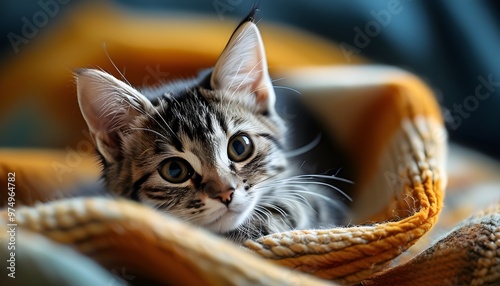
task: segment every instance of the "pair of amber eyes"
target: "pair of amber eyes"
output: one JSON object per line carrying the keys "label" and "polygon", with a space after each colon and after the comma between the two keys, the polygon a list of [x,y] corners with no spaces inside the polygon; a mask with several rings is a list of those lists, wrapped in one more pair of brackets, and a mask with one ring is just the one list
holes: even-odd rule
{"label": "pair of amber eyes", "polygon": [[[185,159],[178,157],[167,158],[159,167],[158,170],[163,179],[164,179],[171,183],[179,184],[184,182],[193,176],[194,172],[192,167]],[[243,133],[239,133],[229,139],[227,153],[230,160],[234,162],[241,162],[249,158],[253,154],[254,146],[248,135]]]}

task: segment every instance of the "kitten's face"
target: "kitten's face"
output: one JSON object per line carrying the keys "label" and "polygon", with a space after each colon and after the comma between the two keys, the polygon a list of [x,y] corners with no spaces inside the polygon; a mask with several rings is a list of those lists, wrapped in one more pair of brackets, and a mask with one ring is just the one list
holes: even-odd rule
{"label": "kitten's face", "polygon": [[[130,174],[136,190],[131,190],[139,201],[152,205],[196,224],[204,226],[217,232],[227,232],[242,224],[251,214],[261,195],[258,190],[259,184],[282,172],[285,167],[285,159],[279,143],[282,136],[281,123],[277,117],[256,112],[238,101],[228,101],[226,91],[210,91],[199,87],[195,87],[174,99],[168,96],[159,100],[153,110],[139,116],[132,125],[131,131],[126,133],[123,140],[125,158],[121,162],[128,169],[135,170]],[[127,173],[121,169],[121,174],[106,174],[110,177],[121,177]],[[119,191],[124,187],[110,183],[114,190]],[[143,176],[147,178],[141,183]],[[245,96],[240,94],[233,96]]]}
{"label": "kitten's face", "polygon": [[141,93],[110,75],[96,70],[81,70],[77,72],[78,97],[82,113],[88,124],[104,166],[103,176],[109,189],[114,192],[148,204],[191,222],[221,233],[236,229],[250,219],[261,195],[259,185],[273,178],[285,169],[286,162],[280,142],[283,138],[283,123],[274,110],[274,93],[268,74],[262,41],[255,25],[251,21],[242,23],[234,33],[211,74],[198,81],[185,82],[181,89],[178,84]]}

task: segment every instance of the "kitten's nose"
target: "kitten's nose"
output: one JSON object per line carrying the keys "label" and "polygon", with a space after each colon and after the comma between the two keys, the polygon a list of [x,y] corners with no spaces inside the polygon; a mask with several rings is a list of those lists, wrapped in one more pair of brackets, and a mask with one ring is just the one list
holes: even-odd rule
{"label": "kitten's nose", "polygon": [[[204,188],[205,192],[209,195],[210,198],[214,199],[218,199],[224,204],[228,207],[231,202],[234,194],[234,188],[230,187],[225,187],[213,181],[209,181],[211,182],[207,182]],[[226,191],[222,191],[220,190],[225,190]]]}
{"label": "kitten's nose", "polygon": [[225,192],[219,193],[217,197],[215,198],[219,198],[221,202],[225,204],[227,208],[231,202],[233,197],[234,191],[234,189],[231,189]]}

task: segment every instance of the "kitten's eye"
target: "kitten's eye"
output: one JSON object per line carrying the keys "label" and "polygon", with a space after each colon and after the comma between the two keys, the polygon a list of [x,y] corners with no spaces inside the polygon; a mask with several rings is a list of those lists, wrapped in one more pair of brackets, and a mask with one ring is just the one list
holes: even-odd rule
{"label": "kitten's eye", "polygon": [[158,170],[162,178],[172,183],[179,184],[184,182],[188,180],[192,176],[194,172],[192,168],[189,163],[185,160],[181,158],[170,158],[165,161],[159,166]]}
{"label": "kitten's eye", "polygon": [[247,159],[252,155],[254,148],[253,144],[248,135],[244,134],[238,134],[234,136],[229,140],[228,153],[229,159],[235,162],[239,162],[243,161]]}

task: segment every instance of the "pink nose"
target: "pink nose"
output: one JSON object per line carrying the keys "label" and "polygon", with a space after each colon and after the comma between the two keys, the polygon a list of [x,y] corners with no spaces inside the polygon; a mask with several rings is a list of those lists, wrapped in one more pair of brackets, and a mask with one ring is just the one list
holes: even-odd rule
{"label": "pink nose", "polygon": [[[227,206],[231,203],[233,196],[234,192],[234,188],[226,186],[223,186],[213,181],[206,183],[205,187],[204,188],[205,192],[209,195],[210,198],[214,199],[218,199],[224,204]],[[225,190],[227,191],[220,191],[222,190],[226,189]]]}
{"label": "pink nose", "polygon": [[219,198],[221,202],[225,204],[227,207],[231,202],[233,197],[234,191],[233,189],[217,194],[216,198]]}

